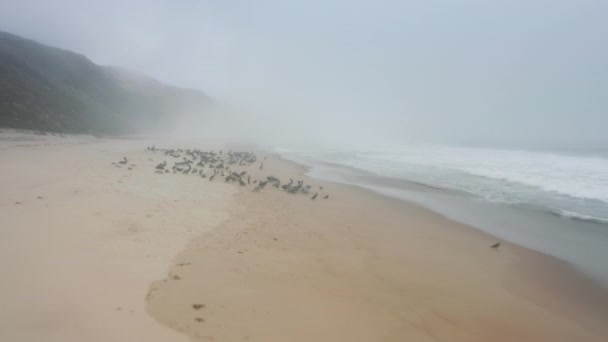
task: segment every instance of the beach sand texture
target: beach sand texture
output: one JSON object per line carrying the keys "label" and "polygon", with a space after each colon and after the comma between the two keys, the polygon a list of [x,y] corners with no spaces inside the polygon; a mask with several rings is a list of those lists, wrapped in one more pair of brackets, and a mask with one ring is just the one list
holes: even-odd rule
{"label": "beach sand texture", "polygon": [[[291,195],[268,186],[257,193],[219,179],[211,182],[196,175],[154,174],[154,166],[163,160],[173,163],[173,159],[143,150],[149,141],[43,136],[3,133],[0,142],[0,270],[4,278],[0,285],[0,341],[323,341],[607,341],[608,298],[604,289],[559,260],[504,242],[497,251],[488,247],[497,239],[469,227],[448,220],[428,210],[353,187],[313,180],[302,175],[305,168],[270,155],[261,170],[253,166],[245,168],[256,179],[271,175],[304,180],[320,195],[314,200],[305,194]],[[130,161],[120,168],[111,164],[125,157]]]}

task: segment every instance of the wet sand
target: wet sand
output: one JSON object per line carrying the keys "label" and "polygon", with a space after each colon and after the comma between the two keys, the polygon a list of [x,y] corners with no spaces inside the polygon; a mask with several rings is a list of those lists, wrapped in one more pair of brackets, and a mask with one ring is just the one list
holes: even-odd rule
{"label": "wet sand", "polygon": [[255,171],[262,179],[271,174],[285,180],[296,174],[307,183],[323,187],[315,201],[304,195],[292,195],[270,188],[257,193],[241,188],[229,210],[230,219],[192,242],[177,258],[167,277],[152,286],[148,306],[148,311],[162,322],[198,340],[237,341],[243,340],[278,341],[603,341],[608,335],[604,320],[608,312],[605,290],[559,260],[505,242],[497,251],[488,247],[497,239],[469,227],[453,222],[415,205],[381,196],[359,188],[314,180],[303,176],[304,167],[271,156],[265,163],[264,171]]}
{"label": "wet sand", "polygon": [[[488,247],[497,239],[469,227],[451,221],[418,206],[385,197],[354,187],[296,177],[316,186],[320,196],[314,201],[307,195],[293,195],[268,187],[259,192],[220,180],[212,182],[194,175],[154,174],[154,166],[164,158],[142,150],[149,143],[142,140],[112,140],[81,137],[25,137],[21,140],[0,139],[0,268],[4,281],[0,283],[0,341],[187,341],[325,341],[605,341],[608,337],[606,291],[559,260],[505,242],[497,251]],[[283,180],[302,173],[303,167],[269,155],[263,170],[247,167],[256,177],[277,176]],[[111,165],[126,155],[133,170]]]}

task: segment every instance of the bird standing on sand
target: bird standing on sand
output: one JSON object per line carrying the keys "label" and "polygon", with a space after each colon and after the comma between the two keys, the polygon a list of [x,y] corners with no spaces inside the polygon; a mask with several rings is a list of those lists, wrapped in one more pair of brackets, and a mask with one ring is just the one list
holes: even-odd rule
{"label": "bird standing on sand", "polygon": [[121,161],[119,161],[119,165],[120,164],[124,165],[128,163],[127,159],[126,157],[122,157],[125,159]]}
{"label": "bird standing on sand", "polygon": [[315,193],[311,198],[311,200],[315,200],[317,198],[318,194],[319,193]]}
{"label": "bird standing on sand", "polygon": [[281,186],[284,190],[288,190],[292,185],[293,184],[293,180],[291,178],[290,181],[288,184],[285,184]]}
{"label": "bird standing on sand", "polygon": [[329,198],[329,194],[328,193],[325,197],[324,195],[324,199],[328,199]]}
{"label": "bird standing on sand", "polygon": [[490,246],[491,248],[496,249],[502,244],[499,242],[496,243]]}
{"label": "bird standing on sand", "polygon": [[156,168],[157,170],[161,170],[164,169],[167,163],[165,160],[164,162],[157,165]]}

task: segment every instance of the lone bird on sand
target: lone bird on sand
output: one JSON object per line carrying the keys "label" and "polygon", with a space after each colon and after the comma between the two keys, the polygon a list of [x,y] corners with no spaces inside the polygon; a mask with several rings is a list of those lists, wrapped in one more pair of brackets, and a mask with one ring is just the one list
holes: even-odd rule
{"label": "lone bird on sand", "polygon": [[329,194],[328,193],[325,197],[324,195],[324,199],[328,199],[329,198]]}
{"label": "lone bird on sand", "polygon": [[496,249],[501,245],[500,242],[498,242],[490,246],[491,248]]}
{"label": "lone bird on sand", "polygon": [[317,198],[318,194],[319,193],[315,193],[311,198],[311,200],[315,200]]}
{"label": "lone bird on sand", "polygon": [[119,164],[124,165],[128,163],[127,159],[126,157],[122,157],[125,159],[121,161],[119,161]]}

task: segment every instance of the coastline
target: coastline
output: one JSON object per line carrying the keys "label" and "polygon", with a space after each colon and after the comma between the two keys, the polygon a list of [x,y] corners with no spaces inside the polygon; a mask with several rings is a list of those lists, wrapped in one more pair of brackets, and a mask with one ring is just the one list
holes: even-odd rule
{"label": "coastline", "polygon": [[294,158],[293,162],[310,164],[307,174],[313,178],[361,187],[381,195],[420,205],[449,219],[477,229],[501,239],[555,257],[572,265],[585,274],[602,283],[603,287],[608,287],[608,269],[596,261],[606,259],[605,243],[608,239],[608,226],[604,223],[561,216],[551,211],[532,206],[509,204],[494,202],[465,191],[421,183],[404,178],[392,178],[344,165],[322,161]]}
{"label": "coastline", "polygon": [[[315,177],[310,174],[314,167],[285,158],[278,153],[273,156],[299,170],[299,175],[336,185],[360,190],[362,195],[394,201],[426,211],[432,215],[437,215],[455,225],[464,233],[478,234],[485,237],[490,241],[499,241],[503,244],[508,243],[519,253],[524,253],[533,257],[529,258],[524,257],[526,262],[520,262],[515,268],[518,273],[523,274],[525,278],[536,286],[540,293],[544,291],[548,292],[537,298],[529,298],[533,301],[537,301],[543,305],[559,309],[560,306],[555,303],[565,299],[575,306],[582,305],[576,301],[583,301],[583,306],[597,306],[600,310],[600,317],[608,314],[608,297],[601,294],[608,294],[608,284],[604,281],[590,275],[568,261],[548,253],[531,248],[516,242],[502,240],[491,232],[483,230],[476,225],[466,223],[444,214],[431,206],[427,206],[417,202],[411,198],[401,198],[353,183],[342,182]],[[405,183],[410,190],[449,195],[464,196],[471,200],[471,194],[458,190],[439,187],[409,180],[389,179],[371,173],[367,176],[376,177],[379,183],[388,182]],[[531,284],[518,283],[508,278],[507,283],[513,286],[513,291],[522,286],[531,286]],[[339,168],[349,169],[350,167],[338,164],[334,164]],[[580,296],[570,296],[578,291]],[[585,220],[584,224],[595,224]],[[581,308],[579,308],[576,315],[581,314]],[[580,289],[589,289],[579,293]],[[525,291],[521,291],[521,295],[526,295]],[[364,172],[363,170],[353,169],[359,172]],[[553,286],[545,286],[549,283]]]}
{"label": "coastline", "polygon": [[[305,175],[306,166],[269,155],[262,176],[273,175],[286,179],[296,174],[308,184],[321,185],[330,196],[329,200],[313,201],[307,196],[296,196],[273,190],[252,193],[250,189],[240,189],[230,213],[231,219],[216,227],[213,232],[194,240],[176,257],[176,266],[171,267],[166,277],[152,285],[147,310],[161,322],[187,334],[194,340],[249,340],[272,341],[348,340],[353,341],[390,340],[510,341],[514,340],[559,341],[581,340],[600,341],[608,335],[602,319],[608,312],[605,289],[561,260],[506,242],[496,252],[489,248],[496,238],[475,228],[452,221],[418,205],[380,195],[359,187],[312,179]],[[193,309],[194,304],[205,305],[201,310]]]}
{"label": "coastline", "polygon": [[[148,340],[283,341],[339,340],[360,341],[502,341],[523,340],[546,341],[602,341],[608,334],[601,318],[608,316],[607,290],[559,259],[506,242],[497,251],[488,248],[497,238],[412,203],[383,196],[363,188],[313,179],[304,175],[307,167],[269,155],[263,170],[247,169],[257,178],[273,175],[285,180],[296,175],[329,199],[289,194],[271,187],[254,194],[250,188],[218,181],[210,182],[195,175],[154,175],[153,168],[162,158],[144,151],[147,140],[98,139],[86,137],[43,137],[35,141],[0,141],[2,164],[10,166],[0,171],[3,191],[0,197],[1,265],[7,280],[0,285],[2,300],[0,338],[9,340],[114,341]],[[125,156],[136,165],[130,170],[110,165]]]}

